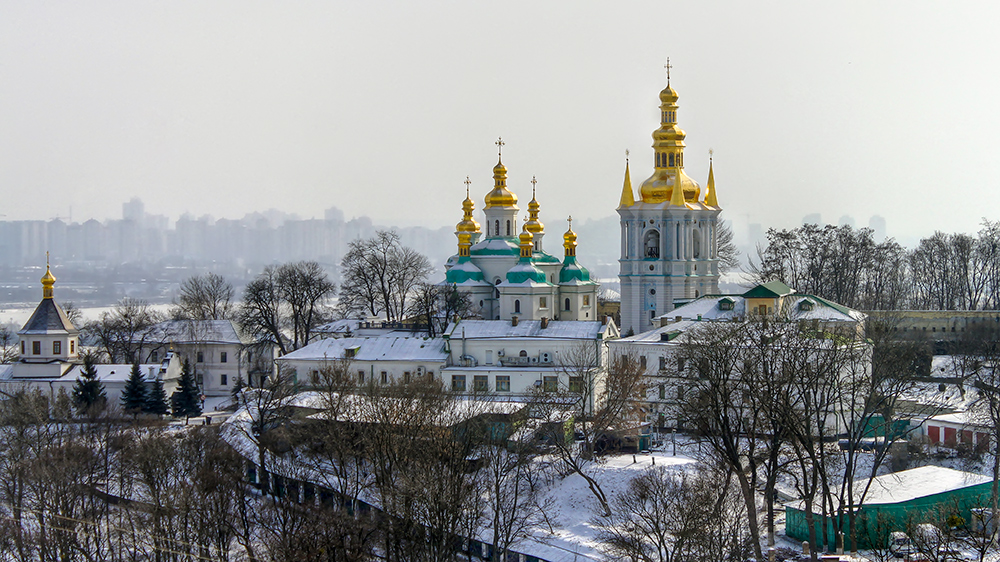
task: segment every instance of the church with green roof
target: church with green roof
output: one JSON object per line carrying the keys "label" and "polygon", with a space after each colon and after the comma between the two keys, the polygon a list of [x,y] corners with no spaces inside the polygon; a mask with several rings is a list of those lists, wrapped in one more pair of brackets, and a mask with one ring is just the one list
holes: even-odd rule
{"label": "church with green roof", "polygon": [[563,237],[564,256],[562,260],[546,252],[543,247],[544,226],[538,218],[540,206],[535,197],[535,178],[531,180],[533,197],[528,206],[529,215],[518,233],[517,212],[517,196],[507,188],[507,168],[499,161],[493,170],[494,188],[486,195],[484,212],[485,236],[482,227],[473,217],[474,203],[469,196],[467,179],[467,196],[463,204],[464,218],[457,224],[458,252],[445,263],[446,277],[444,283],[469,294],[473,304],[483,319],[558,320],[597,321],[597,297],[599,284],[591,279],[590,272],[578,262],[576,257],[577,235],[572,229],[572,218]]}

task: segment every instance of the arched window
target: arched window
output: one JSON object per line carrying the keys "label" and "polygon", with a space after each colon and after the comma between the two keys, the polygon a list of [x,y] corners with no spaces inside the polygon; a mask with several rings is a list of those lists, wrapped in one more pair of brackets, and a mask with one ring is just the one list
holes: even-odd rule
{"label": "arched window", "polygon": [[566,298],[564,302],[564,310],[569,311],[571,310],[570,299],[568,298]]}
{"label": "arched window", "polygon": [[497,220],[495,221],[494,230],[494,236],[499,236],[500,229],[499,228],[499,220]]}
{"label": "arched window", "polygon": [[526,350],[520,350],[519,355],[519,357],[527,357],[527,353]]}
{"label": "arched window", "polygon": [[520,303],[519,299],[515,299],[514,304],[514,311],[515,313],[519,313],[521,312],[520,307]]}
{"label": "arched window", "polygon": [[507,236],[511,236],[511,224],[510,220],[507,220],[506,223],[506,234]]}
{"label": "arched window", "polygon": [[658,230],[651,229],[644,235],[644,247],[643,256],[646,258],[659,258],[660,254],[660,238]]}
{"label": "arched window", "polygon": [[675,156],[672,152],[669,156],[669,166],[673,167],[675,164]]}
{"label": "arched window", "polygon": [[701,235],[699,229],[693,229],[692,234],[692,250],[693,258],[700,258],[701,242]]}

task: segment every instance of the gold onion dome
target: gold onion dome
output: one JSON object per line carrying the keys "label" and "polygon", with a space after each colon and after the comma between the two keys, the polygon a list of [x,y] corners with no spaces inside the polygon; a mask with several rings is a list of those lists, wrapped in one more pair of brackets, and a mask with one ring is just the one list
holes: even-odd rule
{"label": "gold onion dome", "polygon": [[493,168],[495,185],[493,190],[488,193],[485,199],[485,208],[489,208],[495,206],[514,206],[517,202],[517,197],[506,188],[507,170],[499,159],[498,164]]}
{"label": "gold onion dome", "polygon": [[473,200],[469,197],[468,186],[467,188],[467,196],[463,202],[463,211],[464,213],[463,220],[456,225],[456,231],[472,233],[480,231],[480,224],[473,218],[474,204]]}
{"label": "gold onion dome", "polygon": [[40,280],[43,287],[43,298],[53,298],[53,288],[57,278],[52,274],[47,263],[46,271]]}
{"label": "gold onion dome", "polygon": [[530,246],[533,241],[533,236],[531,232],[527,230],[527,225],[524,225],[521,233],[519,237],[520,245],[523,246]]}
{"label": "gold onion dome", "polygon": [[676,102],[679,96],[675,90],[669,84],[661,91],[659,95],[661,102],[665,103]]}
{"label": "gold onion dome", "polygon": [[525,224],[525,229],[534,234],[538,234],[544,232],[544,225],[540,222],[538,218],[540,206],[535,197],[535,189],[534,185],[536,181],[533,176],[532,181],[533,186],[532,191],[532,200],[528,203],[529,219]]}
{"label": "gold onion dome", "polygon": [[564,240],[564,245],[566,248],[575,247],[577,244],[577,235],[572,229],[572,219],[571,217],[568,219],[569,225],[568,229],[563,236]]}

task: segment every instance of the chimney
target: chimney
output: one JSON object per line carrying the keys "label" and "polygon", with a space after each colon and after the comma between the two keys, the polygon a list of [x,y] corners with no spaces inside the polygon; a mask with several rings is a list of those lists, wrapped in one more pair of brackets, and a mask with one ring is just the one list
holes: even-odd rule
{"label": "chimney", "polygon": [[679,322],[682,321],[682,316],[678,316],[680,315],[676,316],[675,317],[675,322]]}
{"label": "chimney", "polygon": [[609,319],[608,315],[603,315],[602,320],[602,325],[607,325],[608,323],[608,319]]}
{"label": "chimney", "polygon": [[518,317],[516,316],[512,316],[511,326],[517,326],[518,324]]}
{"label": "chimney", "polygon": [[542,317],[541,320],[541,328],[545,330],[548,326],[549,320],[547,317]]}

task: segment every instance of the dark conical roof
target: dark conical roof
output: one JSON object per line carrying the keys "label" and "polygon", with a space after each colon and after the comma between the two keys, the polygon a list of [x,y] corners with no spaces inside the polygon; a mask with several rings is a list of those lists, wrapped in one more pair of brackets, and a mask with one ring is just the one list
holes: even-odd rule
{"label": "dark conical roof", "polygon": [[43,298],[30,318],[18,334],[78,334],[79,332],[70,321],[65,313],[52,298]]}

